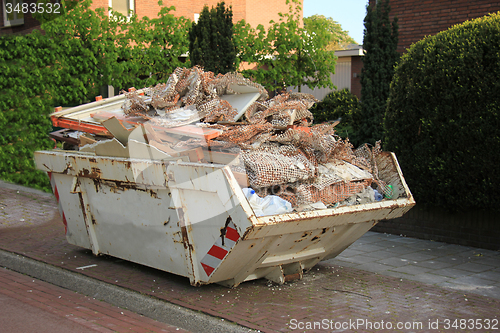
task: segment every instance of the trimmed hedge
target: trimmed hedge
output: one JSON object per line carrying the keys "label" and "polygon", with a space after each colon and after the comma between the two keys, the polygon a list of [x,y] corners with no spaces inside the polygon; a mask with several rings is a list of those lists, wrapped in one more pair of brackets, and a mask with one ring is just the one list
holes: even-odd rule
{"label": "trimmed hedge", "polygon": [[408,184],[418,202],[457,211],[475,209],[499,209],[500,183],[500,12],[454,26],[434,36],[425,38],[410,47],[397,66],[392,83],[385,120],[385,148],[396,152]]}
{"label": "trimmed hedge", "polygon": [[337,134],[343,138],[349,138],[351,142],[356,145],[360,144],[354,121],[354,115],[360,113],[361,105],[359,99],[347,89],[343,89],[339,91],[332,91],[325,96],[321,102],[315,104],[310,110],[314,116],[314,122],[319,123],[336,120],[336,119],[341,118],[341,122],[335,127]]}

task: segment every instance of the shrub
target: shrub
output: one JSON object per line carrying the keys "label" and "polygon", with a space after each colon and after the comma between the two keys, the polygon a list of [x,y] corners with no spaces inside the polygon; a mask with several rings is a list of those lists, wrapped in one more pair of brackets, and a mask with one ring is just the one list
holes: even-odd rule
{"label": "shrub", "polygon": [[142,87],[166,81],[173,69],[184,64],[178,58],[188,50],[187,30],[191,22],[185,18],[177,18],[169,13],[175,7],[162,7],[156,19],[131,17],[130,22],[121,16],[109,18],[101,8],[94,10],[90,9],[91,0],[86,0],[70,4],[64,15],[44,17],[42,26],[43,34],[36,30],[25,36],[0,36],[0,179],[34,187],[50,190],[48,178],[43,172],[36,170],[33,159],[33,151],[53,148],[54,144],[47,135],[53,129],[48,116],[56,105],[77,105],[94,99],[103,85],[110,84],[117,88]]}
{"label": "shrub", "polygon": [[[36,32],[28,36],[0,37],[0,91],[0,179],[46,190],[50,189],[48,178],[43,172],[36,170],[33,159],[33,151],[52,148],[55,144],[49,139],[48,134],[51,129],[51,122],[47,116],[51,111],[51,96],[47,93],[51,88],[47,83],[53,75],[50,68],[47,64],[54,63],[55,55],[50,51],[50,41],[41,37],[40,33]],[[38,57],[33,56],[35,49]]]}
{"label": "shrub", "polygon": [[385,117],[385,148],[396,152],[408,184],[418,202],[431,204],[451,210],[464,210],[486,208],[498,209],[500,176],[500,75],[500,12],[454,26],[448,30],[422,40],[411,46],[397,66],[391,86],[387,111]]}
{"label": "shrub", "polygon": [[361,107],[358,98],[347,89],[344,89],[339,91],[333,91],[327,94],[322,101],[314,105],[310,110],[313,114],[315,123],[331,121],[341,118],[341,122],[335,127],[338,135],[344,138],[349,137],[350,141],[356,145],[359,144],[357,133],[355,130],[356,127],[353,119],[355,114],[359,113]]}

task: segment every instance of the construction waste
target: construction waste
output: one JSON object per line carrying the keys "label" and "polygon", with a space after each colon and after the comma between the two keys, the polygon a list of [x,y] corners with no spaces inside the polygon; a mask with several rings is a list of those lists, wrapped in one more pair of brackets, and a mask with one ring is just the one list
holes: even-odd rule
{"label": "construction waste", "polygon": [[[312,210],[379,201],[385,198],[396,199],[398,194],[378,177],[376,158],[381,151],[380,142],[373,147],[365,144],[355,150],[349,140],[341,138],[335,134],[335,123],[313,124],[313,115],[309,110],[317,100],[310,94],[284,92],[270,99],[264,87],[234,73],[223,75],[204,71],[199,67],[187,68],[177,68],[166,83],[153,87],[127,92],[118,112],[97,109],[91,115],[92,121],[102,124],[103,133],[81,131],[79,137],[79,151],[104,156],[166,160],[181,160],[193,162],[223,164],[229,166],[258,215],[278,214],[283,212]],[[268,212],[264,211],[267,206],[272,207]]]}

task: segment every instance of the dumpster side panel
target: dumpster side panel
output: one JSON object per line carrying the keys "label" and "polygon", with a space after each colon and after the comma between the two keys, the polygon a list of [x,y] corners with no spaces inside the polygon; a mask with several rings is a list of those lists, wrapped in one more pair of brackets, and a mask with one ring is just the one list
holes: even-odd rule
{"label": "dumpster side panel", "polygon": [[[291,233],[255,239],[242,240],[225,259],[219,270],[213,275],[211,281],[234,287],[244,281],[261,278],[267,278],[277,282],[282,282],[288,279],[297,279],[302,275],[302,271],[310,269],[320,261],[336,256],[370,229],[374,223],[369,221],[359,223],[338,225],[334,227],[312,230],[305,232]],[[231,274],[222,274],[231,269]],[[248,258],[243,262],[240,258]],[[231,276],[231,280],[226,278]]]}
{"label": "dumpster side panel", "polygon": [[136,185],[128,186],[121,182],[106,181],[102,180],[98,181],[86,178],[81,178],[81,191],[85,194],[85,204],[88,208],[96,238],[96,246],[99,252],[167,271],[176,274],[187,276],[185,259],[178,254],[183,252],[183,244],[176,211],[171,206],[171,201],[168,189],[148,189]]}
{"label": "dumpster side panel", "polygon": [[75,177],[68,175],[53,173],[52,177],[54,181],[54,186],[53,190],[57,195],[62,212],[61,213],[63,220],[66,224],[66,237],[68,242],[74,245],[89,249],[91,248],[90,242],[85,223],[78,194],[72,192],[73,185]]}
{"label": "dumpster side panel", "polygon": [[[220,272],[221,263],[225,261],[227,255],[239,241],[240,235],[252,226],[247,214],[241,207],[241,200],[248,204],[242,193],[240,188],[233,176],[227,168],[221,165],[216,165],[185,163],[173,163],[168,167],[167,171],[173,202],[177,210],[182,216],[180,224],[185,227],[186,233],[185,241],[190,243],[186,248],[186,257],[192,270],[191,284],[197,284],[213,282],[212,275],[216,272],[225,276],[233,274],[232,270]],[[246,258],[240,258],[240,262],[246,262]]]}
{"label": "dumpster side panel", "polygon": [[166,168],[169,163],[156,160],[142,159],[134,159],[114,157],[93,156],[76,152],[59,151],[55,150],[53,151],[37,151],[34,155],[37,168],[44,171],[94,179],[104,179],[146,185],[152,187],[167,187],[167,182],[165,178]]}

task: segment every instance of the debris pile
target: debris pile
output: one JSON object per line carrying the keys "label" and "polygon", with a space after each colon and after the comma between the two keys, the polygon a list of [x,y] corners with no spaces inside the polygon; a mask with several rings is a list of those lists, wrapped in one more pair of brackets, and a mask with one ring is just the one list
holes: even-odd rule
{"label": "debris pile", "polygon": [[[182,159],[194,162],[228,164],[242,187],[250,187],[261,197],[275,195],[289,202],[296,211],[366,202],[366,198],[379,198],[380,194],[386,195],[390,189],[378,176],[376,157],[381,151],[379,142],[374,148],[366,145],[354,150],[350,142],[335,135],[335,123],[329,123],[313,125],[313,116],[309,109],[317,101],[312,95],[286,92],[269,99],[267,91],[261,86],[235,73],[217,76],[198,67],[188,68],[177,68],[166,83],[141,90],[125,93],[125,101],[121,107],[122,115],[97,112],[92,115],[93,119],[105,120],[102,124],[111,134],[111,139],[99,140],[94,136],[95,141],[79,149],[90,153],[143,158],[143,153],[138,156],[133,154],[135,148],[148,149],[146,155],[156,159]],[[120,155],[113,155],[117,151],[121,151]]]}

